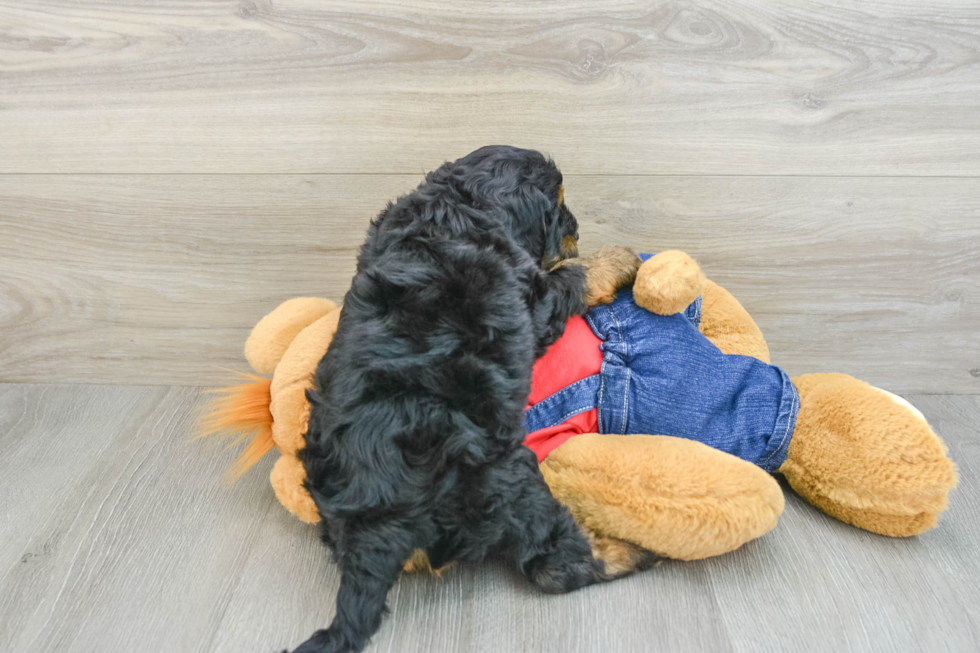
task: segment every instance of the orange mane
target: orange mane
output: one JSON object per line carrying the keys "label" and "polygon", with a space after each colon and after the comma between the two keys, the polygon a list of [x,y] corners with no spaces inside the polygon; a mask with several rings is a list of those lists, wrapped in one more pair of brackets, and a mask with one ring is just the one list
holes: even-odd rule
{"label": "orange mane", "polygon": [[225,474],[226,481],[234,482],[275,446],[272,434],[273,417],[270,411],[271,391],[271,380],[251,374],[237,373],[249,382],[208,391],[220,395],[208,402],[198,422],[197,439],[219,434],[224,438],[234,438],[229,447],[251,438],[249,443]]}

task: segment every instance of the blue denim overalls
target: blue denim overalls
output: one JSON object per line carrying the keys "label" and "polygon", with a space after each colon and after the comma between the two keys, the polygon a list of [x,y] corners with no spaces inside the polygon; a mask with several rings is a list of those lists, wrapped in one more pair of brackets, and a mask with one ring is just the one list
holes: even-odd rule
{"label": "blue denim overalls", "polygon": [[650,434],[675,436],[695,440],[754,463],[771,473],[785,461],[799,408],[799,395],[784,370],[747,356],[724,354],[699,331],[701,303],[700,297],[685,312],[669,316],[659,316],[636,305],[631,290],[621,290],[612,304],[595,307],[586,316],[587,323],[601,342],[603,361],[600,373],[584,378],[527,409],[524,423],[528,432],[559,424],[577,414],[597,407],[599,432],[610,434]]}

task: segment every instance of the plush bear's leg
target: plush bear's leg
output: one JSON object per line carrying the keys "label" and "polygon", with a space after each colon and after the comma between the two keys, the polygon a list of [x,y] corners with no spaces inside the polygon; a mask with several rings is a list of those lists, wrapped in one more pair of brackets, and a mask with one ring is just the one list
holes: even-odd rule
{"label": "plush bear's leg", "polygon": [[245,345],[245,355],[253,369],[260,374],[273,374],[281,358],[299,333],[308,326],[337,307],[334,303],[326,299],[301,297],[285,301],[261,320],[253,329]]}
{"label": "plush bear's leg", "polygon": [[[506,463],[504,478],[514,479],[518,491],[506,498],[518,500],[511,504],[512,516],[506,519],[508,530],[503,540],[507,545],[506,553],[516,561],[525,577],[541,590],[548,593],[564,593],[599,582],[605,582],[646,568],[653,557],[642,552],[633,560],[618,547],[597,546],[598,542],[587,537],[568,511],[555,500],[533,463],[525,467]],[[525,449],[532,460],[534,455]],[[490,486],[500,488],[497,482]]]}
{"label": "plush bear's leg", "polygon": [[838,519],[873,532],[891,536],[913,536],[935,526],[939,515],[946,506],[948,493],[957,483],[956,471],[941,440],[933,432],[921,414],[903,400],[844,374],[811,374],[792,379],[800,394],[800,411],[786,462],[779,469],[796,491],[812,504]]}
{"label": "plush bear's leg", "polygon": [[784,501],[778,483],[761,468],[698,442],[668,436],[583,434],[572,438],[551,453],[541,465],[541,470],[554,496],[569,508],[579,524],[598,534],[627,541],[663,556],[683,560],[699,559],[728,552],[772,529],[783,509]]}

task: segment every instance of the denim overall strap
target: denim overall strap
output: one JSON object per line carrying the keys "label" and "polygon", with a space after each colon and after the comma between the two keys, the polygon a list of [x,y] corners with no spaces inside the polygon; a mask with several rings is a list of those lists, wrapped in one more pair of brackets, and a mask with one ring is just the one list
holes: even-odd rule
{"label": "denim overall strap", "polygon": [[702,297],[698,296],[696,299],[683,313],[695,326],[700,327],[702,311]]}
{"label": "denim overall strap", "polygon": [[587,316],[587,321],[596,334],[605,339],[600,348],[604,355],[600,374],[601,380],[597,399],[599,432],[609,434],[626,434],[630,407],[630,396],[629,389],[632,371],[627,364],[629,358],[628,325],[629,314],[623,311],[615,304],[597,306]]}
{"label": "denim overall strap", "polygon": [[528,433],[560,424],[577,414],[596,408],[597,402],[597,392],[601,383],[600,374],[594,374],[568,386],[539,402],[524,412],[524,427]]}

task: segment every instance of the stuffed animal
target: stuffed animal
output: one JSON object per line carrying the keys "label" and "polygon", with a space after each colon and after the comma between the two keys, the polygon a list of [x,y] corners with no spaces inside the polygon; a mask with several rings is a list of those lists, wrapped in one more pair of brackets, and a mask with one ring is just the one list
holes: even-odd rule
{"label": "stuffed animal", "polygon": [[[910,536],[934,527],[957,477],[944,445],[917,410],[901,398],[842,374],[810,374],[792,379],[769,363],[769,351],[760,331],[743,307],[725,289],[705,279],[695,261],[680,251],[645,257],[632,290],[572,321],[563,336],[535,366],[531,395],[525,414],[529,446],[538,453],[542,472],[553,493],[586,529],[605,538],[621,539],[666,557],[688,560],[723,554],[773,529],[783,508],[783,492],[768,472],[780,473],[806,501],[844,522],[887,536]],[[306,523],[318,522],[319,514],[304,484],[305,471],[299,458],[310,413],[306,390],[312,388],[312,376],[337,327],[341,309],[326,299],[298,298],[285,302],[256,324],[244,349],[253,371],[273,378],[248,375],[245,383],[222,390],[201,423],[202,435],[224,431],[255,434],[230,472],[236,478],[275,447],[280,452],[270,478],[279,502]],[[405,568],[426,568],[425,556],[416,555]],[[635,434],[638,427],[657,435]]]}

